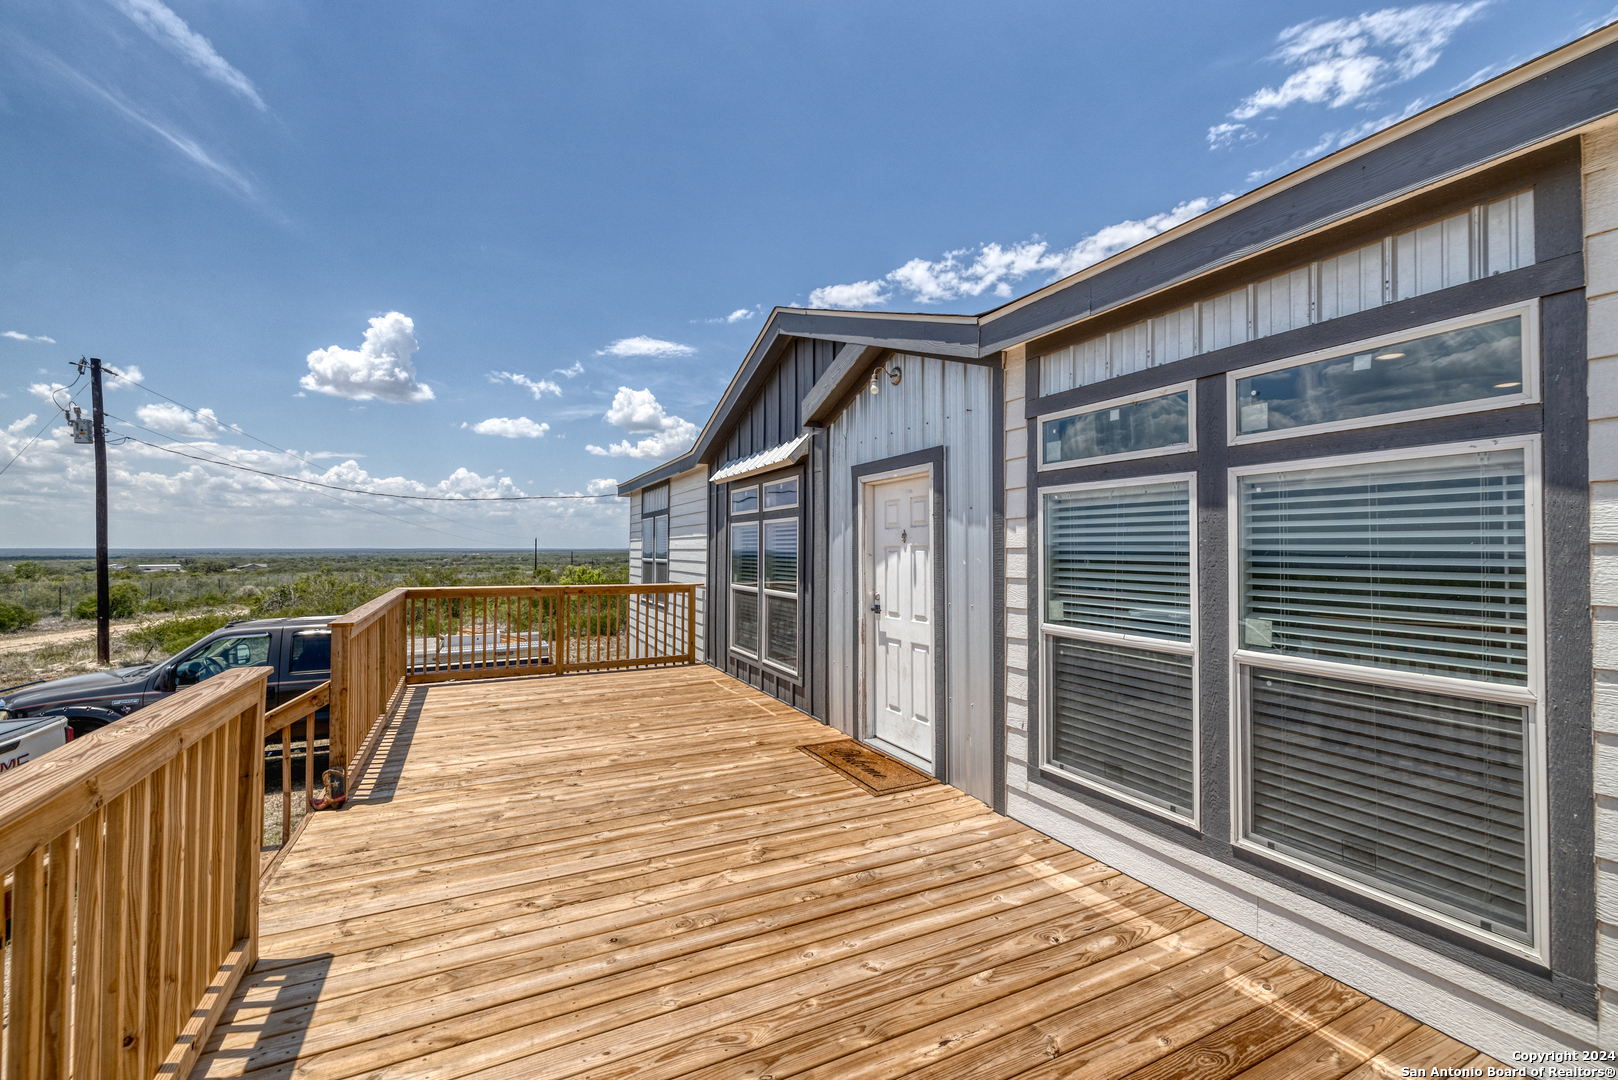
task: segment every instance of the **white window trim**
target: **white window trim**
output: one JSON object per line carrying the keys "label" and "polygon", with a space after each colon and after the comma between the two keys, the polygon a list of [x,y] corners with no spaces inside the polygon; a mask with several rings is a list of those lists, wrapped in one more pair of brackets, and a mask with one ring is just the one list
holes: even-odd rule
{"label": "white window trim", "polygon": [[[1226,373],[1227,438],[1230,445],[1242,445],[1323,433],[1373,427],[1439,417],[1486,411],[1540,402],[1539,325],[1539,303],[1537,299],[1448,320],[1422,325]],[[1508,318],[1514,314],[1522,317],[1523,383],[1520,393],[1269,431],[1239,434],[1236,384],[1241,379],[1394,344]]]}
{"label": "white window trim", "polygon": [[[1230,840],[1235,847],[1287,865],[1309,875],[1544,966],[1549,966],[1549,872],[1548,768],[1543,717],[1545,632],[1543,614],[1545,600],[1541,436],[1532,435],[1320,458],[1308,458],[1228,469],[1227,485],[1227,572],[1231,765],[1230,776]],[[1239,476],[1508,450],[1524,450],[1528,665],[1527,682],[1521,685],[1422,675],[1397,669],[1282,656],[1237,648],[1240,601],[1240,535]],[[1323,675],[1343,681],[1394,685],[1463,697],[1524,706],[1525,801],[1530,944],[1493,932],[1435,908],[1330,869],[1327,865],[1288,854],[1247,836],[1250,819],[1247,714],[1242,667],[1269,667]]]}
{"label": "white window trim", "polygon": [[[800,517],[788,517],[765,519],[760,522],[759,579],[757,590],[760,599],[759,614],[759,636],[760,650],[756,657],[762,663],[798,678],[801,669],[803,648],[801,592],[802,568],[801,562],[802,536]],[[800,558],[797,576],[792,593],[768,586],[764,573],[765,553],[765,535],[768,525],[781,522],[791,522],[797,535]],[[768,657],[768,623],[767,600],[772,597],[793,599],[798,605],[798,632],[796,640],[798,663],[791,667]],[[783,510],[789,507],[776,507],[770,509]]]}
{"label": "white window trim", "polygon": [[[1060,775],[1063,779],[1178,824],[1202,828],[1201,723],[1201,674],[1197,645],[1200,639],[1200,600],[1198,566],[1197,472],[1186,472],[1125,479],[1036,487],[1034,534],[1031,554],[1040,570],[1038,605],[1041,641],[1040,674],[1045,692],[1040,695],[1041,731],[1037,765],[1040,770]],[[1045,620],[1049,610],[1046,594],[1049,584],[1043,567],[1045,495],[1185,481],[1188,487],[1190,631],[1186,641],[1053,624]],[[1043,645],[1056,637],[1120,644],[1145,650],[1187,655],[1192,658],[1191,718],[1192,782],[1190,816],[1182,815],[1126,789],[1107,784],[1066,767],[1053,759],[1054,722],[1052,716],[1053,650]]]}
{"label": "white window trim", "polygon": [[[1065,470],[1124,460],[1132,460],[1192,452],[1196,450],[1197,409],[1196,404],[1196,382],[1192,380],[1155,388],[1125,397],[1090,403],[1065,410],[1041,415],[1037,418],[1036,429],[1038,471]],[[1100,411],[1180,393],[1188,393],[1187,441],[1156,448],[1080,459],[1046,462],[1043,429],[1046,422]]]}
{"label": "white window trim", "polygon": [[[727,543],[726,548],[727,562],[725,573],[729,592],[727,598],[728,634],[728,648],[753,660],[760,660],[760,654],[737,643],[735,607],[733,597],[736,591],[751,592],[758,600],[759,641],[762,642],[764,630],[763,623],[764,613],[760,585],[763,575],[763,536],[762,523],[756,518],[742,522],[727,521]],[[734,582],[734,531],[738,526],[755,528],[758,532],[758,552],[757,581],[751,585]]]}

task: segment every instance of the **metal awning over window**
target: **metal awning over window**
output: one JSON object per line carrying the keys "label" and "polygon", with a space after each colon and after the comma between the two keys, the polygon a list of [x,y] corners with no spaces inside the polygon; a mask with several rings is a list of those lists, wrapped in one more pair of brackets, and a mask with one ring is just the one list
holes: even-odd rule
{"label": "metal awning over window", "polygon": [[812,439],[812,434],[806,433],[788,442],[727,464],[714,472],[710,478],[711,483],[723,483],[771,471],[798,461],[807,453]]}

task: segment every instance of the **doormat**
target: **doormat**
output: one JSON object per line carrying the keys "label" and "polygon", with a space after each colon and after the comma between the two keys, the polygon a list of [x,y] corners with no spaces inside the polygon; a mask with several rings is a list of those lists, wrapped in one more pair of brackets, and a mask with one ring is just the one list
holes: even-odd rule
{"label": "doormat", "polygon": [[803,745],[796,747],[846,777],[875,797],[906,791],[938,783],[937,779],[852,739],[842,739],[828,742]]}

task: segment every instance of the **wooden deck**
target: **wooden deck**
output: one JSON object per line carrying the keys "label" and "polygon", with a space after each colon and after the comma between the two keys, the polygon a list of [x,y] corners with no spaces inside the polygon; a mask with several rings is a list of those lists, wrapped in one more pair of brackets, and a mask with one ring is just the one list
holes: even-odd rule
{"label": "wooden deck", "polygon": [[794,747],[837,733],[705,666],[415,688],[347,811],[314,815],[262,897],[261,960],[234,998],[194,1076],[338,1078],[833,1078],[1186,1077],[1308,1078],[1400,1076],[1400,1068],[1491,1064],[1469,1048],[943,785],[875,798]]}

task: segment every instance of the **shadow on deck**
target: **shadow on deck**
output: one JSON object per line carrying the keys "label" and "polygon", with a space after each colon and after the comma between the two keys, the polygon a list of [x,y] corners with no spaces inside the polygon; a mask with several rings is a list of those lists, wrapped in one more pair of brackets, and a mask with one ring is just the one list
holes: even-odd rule
{"label": "shadow on deck", "polygon": [[1401,1076],[1401,1069],[1492,1065],[1473,1050],[943,785],[875,798],[794,747],[837,737],[826,727],[706,666],[646,672],[415,687],[346,812],[315,815],[262,896],[260,961],[236,994],[194,1076],[315,1077],[772,1078],[1246,1077],[1313,1078]]}

